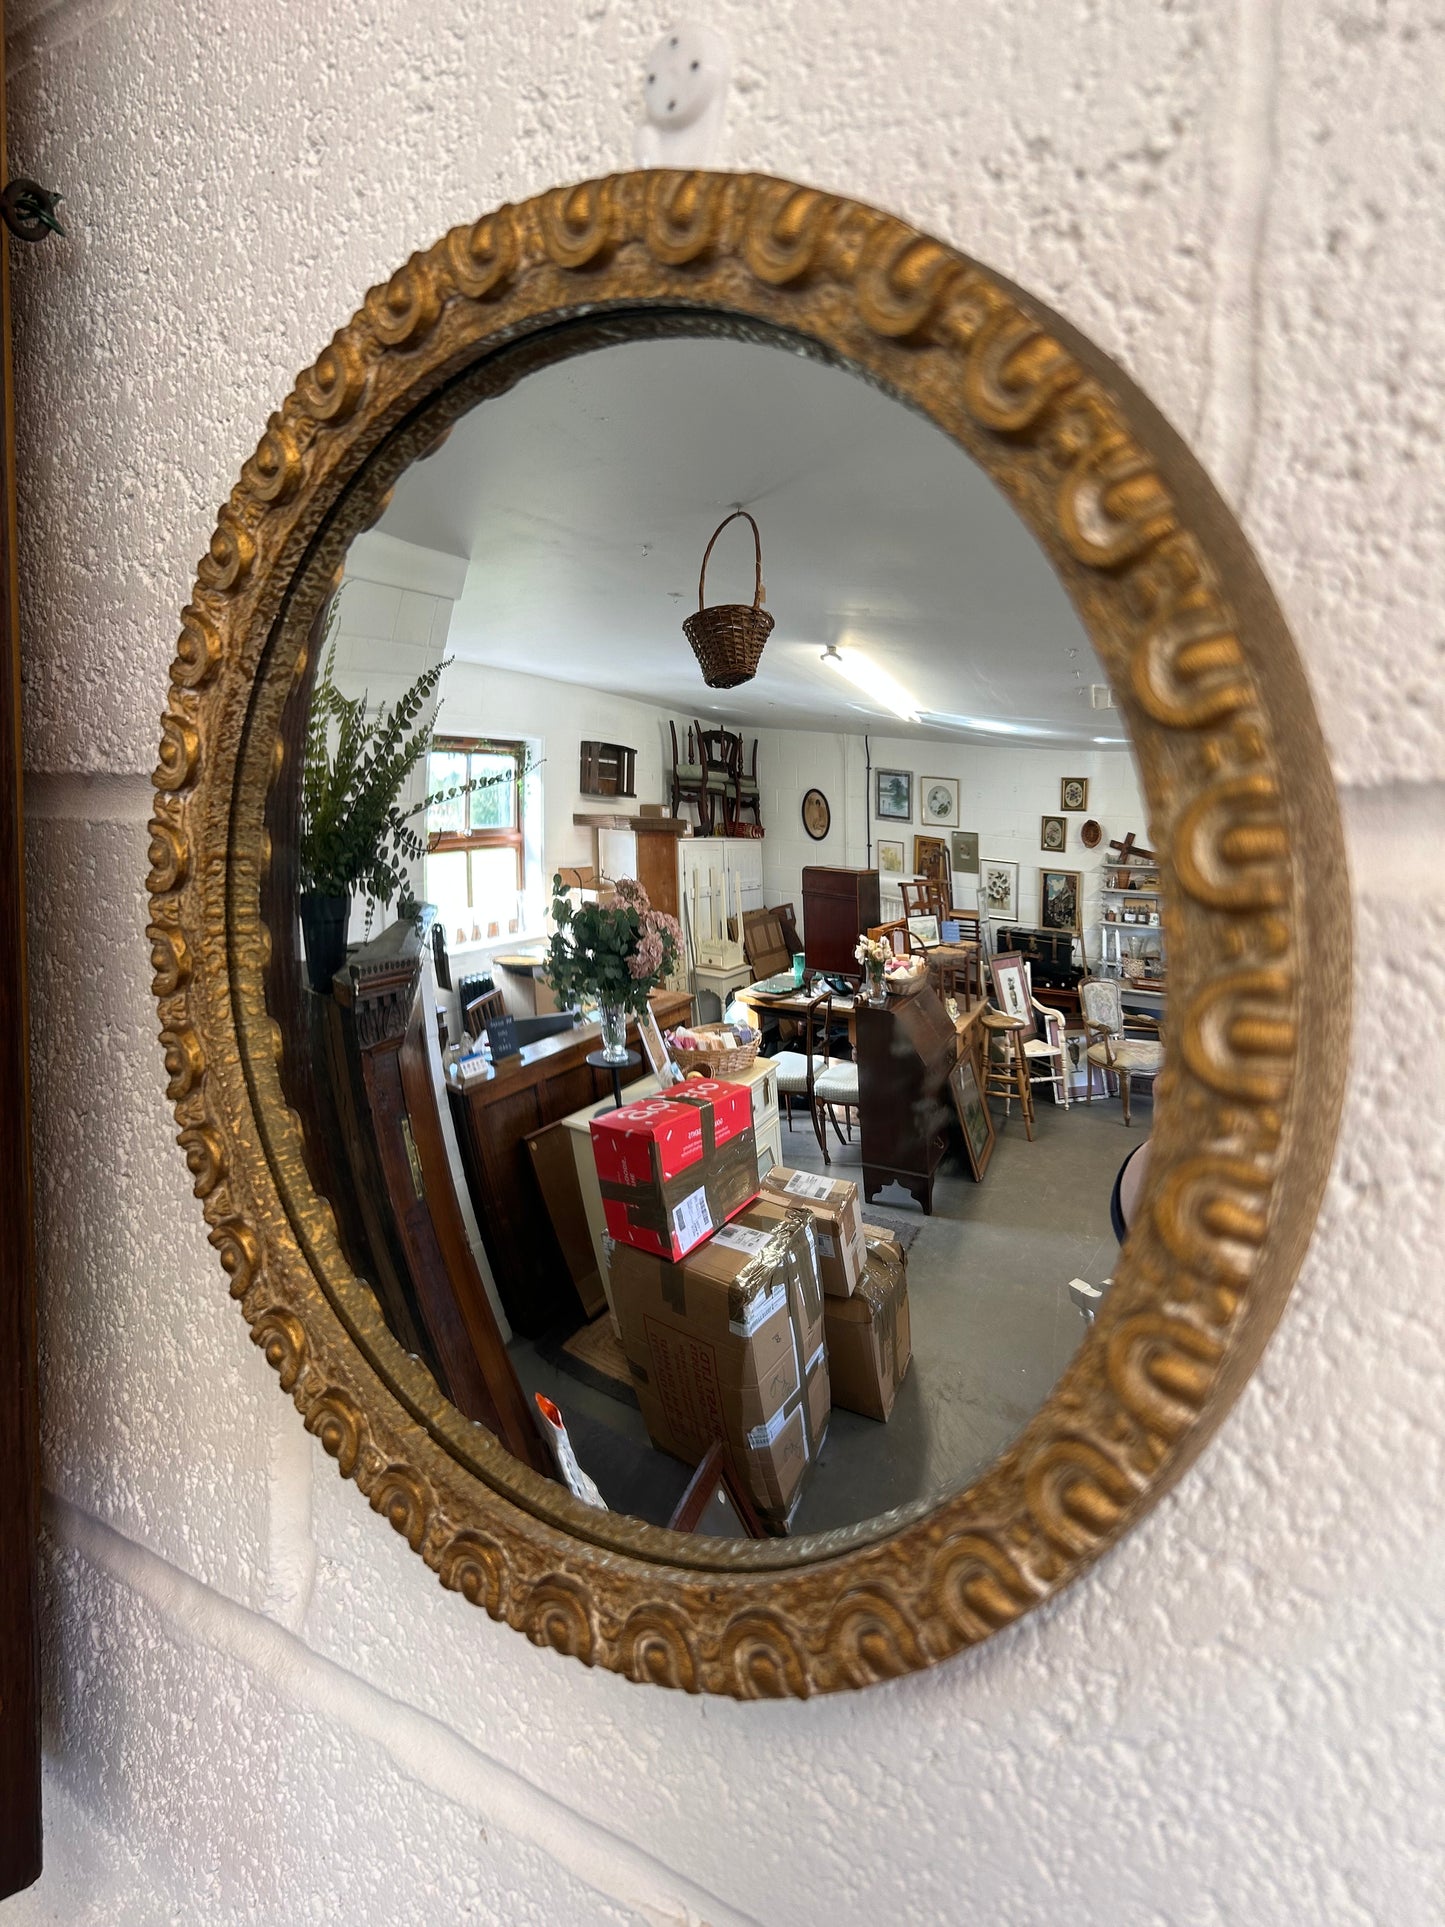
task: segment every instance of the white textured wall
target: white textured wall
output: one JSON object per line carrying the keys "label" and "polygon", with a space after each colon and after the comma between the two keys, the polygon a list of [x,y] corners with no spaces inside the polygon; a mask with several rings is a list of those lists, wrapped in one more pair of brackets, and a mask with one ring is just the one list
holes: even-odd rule
{"label": "white textured wall", "polygon": [[1344,787],[1361,961],[1352,1090],[1333,1183],[1297,1293],[1260,1372],[1200,1466],[1084,1584],[982,1651],[923,1676],[809,1706],[701,1703],[584,1672],[448,1597],[304,1434],[229,1303],[170,1136],[141,936],[146,787],[178,612],[219,502],[269,412],[367,285],[462,215],[628,157],[638,63],[666,15],[605,0],[72,0],[11,0],[15,161],[66,190],[71,237],[16,259],[41,1261],[45,1320],[50,1870],[0,1914],[11,1923],[578,1922],[924,1922],[1221,1927],[1440,1920],[1445,1301],[1440,1276],[1445,919],[1437,883],[1445,773],[1438,610],[1445,601],[1441,400],[1441,20],[1424,0],[1194,0],[1101,7],[1092,0],[716,0],[737,56],[727,160],[825,182],[901,211],[1040,291],[1116,354],[1203,450],[1252,535],[1293,619]]}
{"label": "white textured wall", "polygon": [[[948,834],[921,821],[924,777],[951,777],[959,783],[959,828],[979,833],[981,858],[1018,864],[1017,923],[1038,923],[1042,868],[1062,868],[1082,874],[1083,934],[1089,959],[1099,956],[1100,875],[1109,858],[1108,844],[1132,831],[1138,843],[1148,846],[1147,824],[1134,759],[1125,752],[937,742],[872,734],[866,751],[862,737],[771,729],[760,736],[760,785],[763,800],[765,896],[769,904],[791,901],[801,910],[801,870],[812,864],[858,867],[877,863],[879,838],[904,845],[905,876],[913,876],[914,838]],[[911,823],[875,818],[870,768],[910,771],[914,778]],[[815,842],[802,825],[801,796],[811,785],[821,788],[831,807],[829,834]],[[1090,782],[1087,812],[1063,814],[1058,806],[1063,775],[1082,775]],[[1065,814],[1066,846],[1062,854],[1046,854],[1040,844],[1042,816]],[[975,906],[978,877],[954,872],[953,900],[961,909]],[[897,878],[881,878],[885,918],[902,914]],[[1101,822],[1104,840],[1091,852],[1080,843],[1079,830],[1091,817]]]}

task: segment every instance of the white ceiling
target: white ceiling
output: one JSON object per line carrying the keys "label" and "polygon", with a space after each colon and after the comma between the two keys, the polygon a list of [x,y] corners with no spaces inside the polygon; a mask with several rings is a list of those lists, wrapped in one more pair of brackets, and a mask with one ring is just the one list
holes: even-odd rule
{"label": "white ceiling", "polygon": [[[1084,743],[1123,739],[1118,717],[1089,707],[1088,686],[1103,679],[1085,633],[1041,552],[991,481],[930,422],[851,374],[779,348],[724,340],[680,339],[622,344],[582,355],[535,375],[461,420],[439,452],[404,475],[378,530],[467,560],[466,586],[455,607],[447,649],[459,659],[514,667],[741,723],[998,741],[1003,731],[900,723],[819,661],[824,645],[864,653],[907,689],[921,711],[1008,725],[1027,740]],[[761,526],[767,605],[777,621],[755,680],[731,692],[708,691],[680,626],[696,602],[700,557],[717,522],[741,502]],[[733,523],[719,541],[708,576],[708,601],[752,600],[752,548],[746,522]]]}

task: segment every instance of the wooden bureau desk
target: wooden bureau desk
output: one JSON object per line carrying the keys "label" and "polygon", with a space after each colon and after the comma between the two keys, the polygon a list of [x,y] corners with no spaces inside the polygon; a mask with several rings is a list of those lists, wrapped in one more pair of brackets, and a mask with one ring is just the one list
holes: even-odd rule
{"label": "wooden bureau desk", "polygon": [[[449,1085],[449,1097],[477,1218],[503,1308],[514,1331],[533,1338],[564,1324],[581,1322],[583,1312],[544,1203],[524,1139],[587,1104],[600,1102],[611,1090],[609,1075],[585,1064],[587,1054],[600,1048],[600,1024],[588,1024],[528,1046],[464,1087]],[[691,1021],[692,1000],[685,992],[655,992],[650,1001],[663,1029]],[[628,1046],[640,1049],[635,1021],[628,1028]]]}

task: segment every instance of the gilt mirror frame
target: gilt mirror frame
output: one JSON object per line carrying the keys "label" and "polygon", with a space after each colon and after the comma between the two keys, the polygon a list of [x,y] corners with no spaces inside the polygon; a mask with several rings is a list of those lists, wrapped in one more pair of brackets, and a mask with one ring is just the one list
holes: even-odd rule
{"label": "gilt mirror frame", "polygon": [[[373,290],[275,412],[224,507],[184,614],[162,729],[148,879],[154,984],[179,1139],[232,1295],[309,1430],[442,1581],[534,1640],[640,1680],[743,1697],[831,1692],[930,1665],[1004,1627],[1077,1576],[1152,1505],[1197,1454],[1247,1380],[1283,1306],[1312,1229],[1334,1142],[1347,1054],[1350,955],[1345,866],[1337,805],[1303,672],[1278,608],[1239,528],[1183,442],[1110,359],[1038,302],[955,250],[847,197],[761,176],[654,171],[561,187],[456,228]],[[602,338],[694,332],[772,338],[852,369],[928,416],[996,481],[1041,544],[1093,640],[1131,731],[1164,882],[1172,1009],[1146,1198],[1099,1313],[1047,1401],[998,1460],[963,1488],[824,1535],[747,1543],[701,1540],[582,1506],[461,1417],[391,1336],[366,1285],[346,1267],[331,1209],[309,1179],[266,988],[278,917],[269,801],[286,771],[281,720],[314,669],[312,641],[352,537],[381,514],[391,482],[479,397],[562,353],[579,326]]]}

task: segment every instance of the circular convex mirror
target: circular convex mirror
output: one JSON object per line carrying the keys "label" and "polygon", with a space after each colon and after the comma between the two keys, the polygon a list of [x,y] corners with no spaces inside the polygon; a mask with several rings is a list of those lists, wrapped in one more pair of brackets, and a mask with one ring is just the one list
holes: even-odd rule
{"label": "circular convex mirror", "polygon": [[1181,441],[1109,360],[1045,307],[949,248],[848,199],[760,177],[644,172],[557,190],[454,230],[371,292],[274,414],[221,515],[183,619],[155,781],[150,942],[178,1133],[233,1297],[310,1431],[441,1580],[535,1640],[642,1680],[748,1697],[834,1690],[931,1664],[1015,1620],[1103,1552],[1187,1465],[1240,1389],[1278,1316],[1314,1220],[1341,1101],[1349,960],[1338,815],[1298,657],[1246,541]]}

